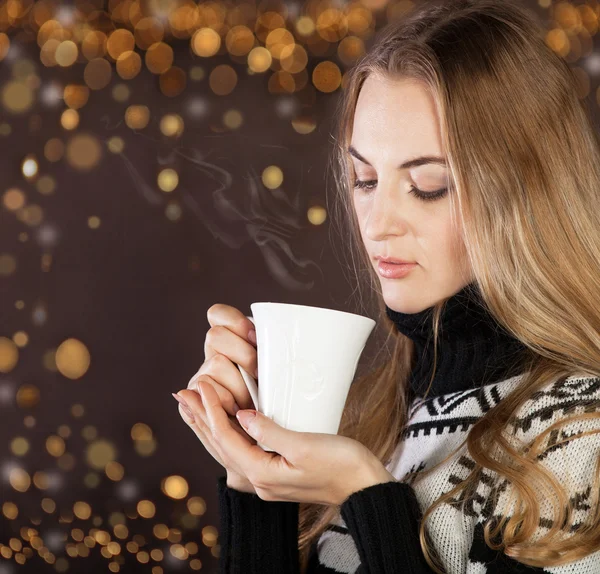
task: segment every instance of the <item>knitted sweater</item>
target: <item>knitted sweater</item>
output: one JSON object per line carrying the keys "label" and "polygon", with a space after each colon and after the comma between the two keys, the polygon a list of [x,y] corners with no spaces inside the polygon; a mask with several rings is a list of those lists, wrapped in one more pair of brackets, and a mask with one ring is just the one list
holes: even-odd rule
{"label": "knitted sweater", "polygon": [[[436,377],[426,397],[421,391],[427,387],[431,308],[415,314],[405,314],[387,308],[387,313],[400,331],[415,342],[415,364],[410,381],[411,399],[408,425],[386,467],[398,481],[381,483],[354,492],[339,506],[339,515],[311,547],[308,573],[405,574],[432,574],[422,552],[418,536],[420,520],[425,509],[469,474],[475,464],[464,445],[451,459],[418,483],[406,475],[432,467],[452,452],[464,440],[473,424],[518,386],[524,374],[515,374],[527,353],[522,344],[501,330],[477,303],[478,292],[471,283],[449,299],[441,317],[442,330]],[[430,545],[442,561],[447,574],[495,574],[536,572],[558,574],[600,574],[600,550],[575,562],[545,569],[526,566],[484,544],[483,523],[496,520],[510,498],[511,486],[486,469],[480,473],[475,500],[462,509],[461,496],[439,506],[426,523]],[[220,547],[219,570],[220,574],[298,574],[298,502],[264,501],[256,495],[229,488],[224,475],[217,480],[220,511]],[[544,452],[539,462],[552,470],[577,503],[573,527],[591,518],[592,486],[600,453],[600,434],[575,437],[584,430],[600,429],[600,420],[570,423],[548,437],[546,447],[573,435],[574,439]],[[556,421],[571,414],[585,412],[587,403],[600,399],[600,378],[583,375],[559,379],[548,385],[525,404],[513,422],[509,438],[515,446],[531,440]],[[546,533],[552,524],[552,503],[540,497],[541,516],[534,540]]]}

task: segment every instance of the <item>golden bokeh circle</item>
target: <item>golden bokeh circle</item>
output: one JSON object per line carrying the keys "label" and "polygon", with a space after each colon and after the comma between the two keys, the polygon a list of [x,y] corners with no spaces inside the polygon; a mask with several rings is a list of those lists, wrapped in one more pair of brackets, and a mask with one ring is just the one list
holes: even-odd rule
{"label": "golden bokeh circle", "polygon": [[44,156],[48,161],[52,162],[56,162],[63,158],[64,150],[64,144],[60,139],[56,138],[52,138],[47,141],[44,147]]}
{"label": "golden bokeh circle", "polygon": [[157,183],[159,188],[163,191],[167,192],[171,192],[177,187],[179,182],[179,178],[178,174],[174,169],[170,168],[165,168],[159,172],[157,179]]}
{"label": "golden bokeh circle", "polygon": [[96,90],[102,89],[110,83],[112,75],[112,69],[110,63],[106,60],[102,58],[96,58],[89,61],[84,70],[84,81],[91,89]]}
{"label": "golden bokeh circle", "polygon": [[9,481],[14,490],[21,492],[26,492],[29,488],[31,484],[31,478],[29,474],[23,469],[19,467],[15,467],[10,470],[9,477]]}
{"label": "golden bokeh circle", "polygon": [[236,25],[229,29],[225,38],[226,47],[229,53],[234,56],[244,56],[249,53],[256,43],[255,37],[252,31],[246,25]]}
{"label": "golden bokeh circle", "polygon": [[19,353],[18,348],[10,338],[4,337],[0,337],[0,372],[7,373],[14,369],[18,361]]}
{"label": "golden bokeh circle", "polygon": [[270,51],[261,46],[258,46],[253,48],[248,55],[248,67],[255,73],[259,73],[264,72],[269,69],[272,63],[272,57]]}
{"label": "golden bokeh circle", "polygon": [[199,56],[204,57],[212,57],[219,51],[221,44],[221,36],[213,29],[206,26],[195,31],[191,40],[191,46],[194,53]]}
{"label": "golden bokeh circle", "polygon": [[132,129],[143,129],[148,125],[150,117],[150,111],[147,106],[139,105],[133,105],[128,107],[125,113],[125,121],[127,126]]}
{"label": "golden bokeh circle", "polygon": [[338,66],[334,62],[328,61],[322,61],[314,69],[312,75],[312,81],[314,86],[320,91],[326,93],[330,93],[338,89],[341,83],[341,72]]}
{"label": "golden bokeh circle", "polygon": [[40,394],[39,389],[35,386],[31,384],[24,384],[18,389],[16,397],[17,403],[19,407],[24,408],[31,408],[35,406],[39,403],[40,398]]}
{"label": "golden bokeh circle", "polygon": [[24,206],[26,200],[25,195],[20,189],[14,188],[9,188],[3,195],[3,203],[4,207],[10,211],[15,211],[19,209]]}
{"label": "golden bokeh circle", "polygon": [[86,373],[89,368],[91,359],[90,354],[84,343],[74,338],[69,338],[61,343],[56,351],[56,365],[59,372],[64,376],[73,380],[81,378]]}
{"label": "golden bokeh circle", "polygon": [[115,447],[111,443],[104,439],[100,439],[89,444],[86,449],[86,460],[91,467],[97,470],[103,470],[107,464],[115,460],[117,455]]}
{"label": "golden bokeh circle", "polygon": [[135,39],[133,34],[128,30],[124,28],[120,28],[113,31],[108,38],[107,43],[107,50],[109,55],[116,61],[122,53],[135,50]]}
{"label": "golden bokeh circle", "polygon": [[161,118],[160,125],[160,129],[163,135],[170,137],[179,137],[183,132],[184,128],[184,124],[183,120],[180,115],[176,114],[167,114]]}
{"label": "golden bokeh circle", "polygon": [[182,499],[186,497],[189,491],[189,487],[187,481],[182,477],[178,475],[172,475],[163,479],[161,486],[162,492],[169,497],[175,499]]}
{"label": "golden bokeh circle", "polygon": [[127,51],[120,54],[117,60],[116,69],[120,77],[127,80],[132,79],[140,73],[142,65],[142,61],[140,56],[137,52],[131,51]]}
{"label": "golden bokeh circle", "polygon": [[4,59],[8,53],[8,52],[10,48],[10,40],[8,36],[4,33],[0,33],[0,61]]}
{"label": "golden bokeh circle", "polygon": [[66,153],[66,158],[71,166],[80,171],[89,171],[95,167],[100,163],[103,153],[101,144],[94,135],[82,133],[78,133],[71,138],[67,144]]}
{"label": "golden bokeh circle", "polygon": [[163,42],[156,42],[149,47],[145,55],[145,63],[149,71],[155,74],[161,74],[167,71],[172,66],[174,57],[173,50],[169,45]]}
{"label": "golden bokeh circle", "polygon": [[280,63],[283,70],[292,74],[297,74],[306,68],[308,61],[308,55],[304,47],[298,44],[292,44],[281,49],[280,59]]}
{"label": "golden bokeh circle", "polygon": [[138,47],[143,50],[147,50],[152,45],[163,40],[165,31],[162,22],[155,18],[151,17],[142,17],[135,25],[134,33],[135,41]]}
{"label": "golden bokeh circle", "polygon": [[76,43],[71,40],[65,40],[58,45],[55,52],[55,59],[58,65],[62,67],[68,67],[72,65],[76,62],[78,55],[78,47]]}
{"label": "golden bokeh circle", "polygon": [[184,70],[176,66],[173,66],[159,76],[159,86],[162,93],[168,97],[175,97],[184,91],[187,83],[187,76]]}
{"label": "golden bokeh circle", "polygon": [[61,115],[61,124],[64,129],[71,131],[75,129],[79,124],[79,114],[76,110],[72,109],[66,109]]}
{"label": "golden bokeh circle", "polygon": [[70,84],[64,87],[63,98],[68,106],[73,109],[80,109],[88,102],[90,90],[87,86],[81,85]]}
{"label": "golden bokeh circle", "polygon": [[34,97],[32,89],[25,83],[16,80],[12,80],[5,83],[2,90],[2,104],[7,111],[14,114],[24,113],[30,109],[34,101]]}
{"label": "golden bokeh circle", "polygon": [[81,44],[81,52],[87,60],[91,60],[104,57],[107,52],[107,37],[104,32],[97,30],[87,32]]}
{"label": "golden bokeh circle", "polygon": [[209,84],[214,93],[222,96],[230,94],[236,87],[238,79],[235,71],[229,64],[223,64],[215,67],[211,72],[209,78]]}

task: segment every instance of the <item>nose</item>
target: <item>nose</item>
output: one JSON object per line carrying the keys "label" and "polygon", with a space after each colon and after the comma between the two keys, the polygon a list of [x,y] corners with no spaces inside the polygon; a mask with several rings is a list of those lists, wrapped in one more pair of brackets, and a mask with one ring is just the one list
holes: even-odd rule
{"label": "nose", "polygon": [[408,227],[407,222],[406,204],[399,200],[401,193],[397,184],[385,184],[381,185],[378,183],[377,189],[373,191],[367,220],[365,226],[365,235],[373,242],[380,241],[391,235],[402,235],[406,233]]}

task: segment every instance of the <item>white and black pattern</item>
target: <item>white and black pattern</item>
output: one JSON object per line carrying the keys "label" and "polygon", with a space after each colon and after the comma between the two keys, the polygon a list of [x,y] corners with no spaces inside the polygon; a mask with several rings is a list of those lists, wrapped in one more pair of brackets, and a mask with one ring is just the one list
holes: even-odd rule
{"label": "white and black pattern", "polygon": [[[428,530],[432,543],[444,562],[447,574],[497,574],[509,572],[545,572],[553,574],[600,574],[600,551],[581,560],[566,565],[544,569],[525,566],[489,548],[483,540],[483,524],[487,519],[495,520],[510,497],[509,484],[490,471],[482,470],[480,474],[475,499],[462,511],[462,497],[439,506],[428,519]],[[446,457],[462,443],[473,424],[514,390],[523,379],[523,374],[486,386],[425,399],[418,397],[411,404],[409,426],[386,468],[400,481],[414,483],[407,478],[409,473],[430,468]],[[538,457],[539,463],[551,469],[577,505],[574,520],[574,530],[590,515],[591,486],[600,452],[600,434],[580,436],[585,430],[600,429],[600,420],[571,422],[548,436],[545,453]],[[583,375],[559,379],[538,392],[524,404],[508,429],[515,447],[531,441],[545,429],[562,418],[591,410],[590,403],[600,400],[600,378]],[[361,572],[360,560],[353,539],[340,515],[319,539],[313,550],[313,560],[319,565],[318,572],[357,574]],[[413,485],[422,512],[442,495],[468,476],[475,465],[464,444],[462,449],[430,475]],[[541,519],[534,540],[544,535],[552,524],[553,509],[550,501],[543,500],[540,507]],[[568,437],[575,439],[551,448],[557,441]]]}

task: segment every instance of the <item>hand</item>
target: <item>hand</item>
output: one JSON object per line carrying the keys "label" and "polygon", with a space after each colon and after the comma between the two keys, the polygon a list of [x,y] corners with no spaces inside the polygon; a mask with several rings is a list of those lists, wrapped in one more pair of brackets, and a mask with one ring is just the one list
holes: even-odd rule
{"label": "hand", "polygon": [[186,390],[173,395],[180,403],[180,415],[196,434],[210,454],[223,466],[227,469],[228,486],[248,492],[255,492],[250,482],[226,466],[211,443],[210,435],[207,431],[206,416],[202,403],[197,393],[197,382],[200,378],[213,386],[225,411],[231,416],[230,420],[233,429],[246,436],[234,415],[239,408],[254,408],[251,396],[235,363],[239,364],[250,373],[256,373],[257,363],[256,339],[249,338],[249,332],[254,329],[253,323],[240,311],[232,306],[221,304],[215,304],[208,309],[207,318],[211,327],[206,334],[204,348],[205,360],[198,371],[190,380]]}
{"label": "hand", "polygon": [[[257,411],[254,417],[249,416],[255,411],[238,411],[237,416],[250,437],[245,437],[233,428],[213,386],[200,379],[198,386],[205,412],[211,444],[227,468],[247,477],[261,499],[271,501],[306,502],[329,505],[340,505],[353,493],[372,485],[397,480],[364,445],[350,438],[332,434],[297,432],[285,429]],[[265,452],[256,442],[273,449],[278,452]]]}

